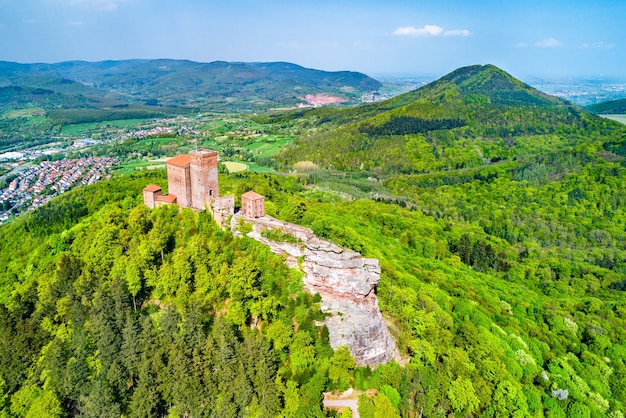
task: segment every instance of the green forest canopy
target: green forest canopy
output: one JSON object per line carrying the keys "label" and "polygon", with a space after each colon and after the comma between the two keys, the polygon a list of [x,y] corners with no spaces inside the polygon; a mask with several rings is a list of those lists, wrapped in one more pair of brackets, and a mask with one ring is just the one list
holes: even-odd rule
{"label": "green forest canopy", "polygon": [[[165,414],[203,416],[324,416],[320,403],[322,391],[345,388],[347,381],[336,368],[346,364],[330,349],[324,329],[313,324],[321,316],[315,298],[301,291],[301,277],[259,243],[218,230],[207,214],[165,207],[150,211],[140,203],[140,191],[146,183],[163,181],[162,171],[118,178],[68,194],[0,229],[3,254],[11,254],[1,273],[2,305],[0,347],[3,409],[14,416],[34,416],[44,409],[50,415],[151,416]],[[350,384],[359,389],[377,388],[379,396],[360,400],[365,417],[384,405],[404,417],[419,409],[429,416],[480,414],[487,416],[572,416],[576,410],[594,416],[622,416],[626,367],[624,293],[616,289],[624,276],[598,258],[585,258],[582,250],[559,257],[541,243],[527,238],[511,242],[474,224],[372,201],[331,203],[319,195],[314,199],[294,178],[254,175],[223,175],[223,193],[238,193],[253,187],[268,198],[267,212],[285,220],[311,226],[316,233],[381,260],[382,276],[378,291],[381,308],[392,322],[400,347],[410,363],[402,367],[394,363],[372,371],[366,368],[347,369]]]}

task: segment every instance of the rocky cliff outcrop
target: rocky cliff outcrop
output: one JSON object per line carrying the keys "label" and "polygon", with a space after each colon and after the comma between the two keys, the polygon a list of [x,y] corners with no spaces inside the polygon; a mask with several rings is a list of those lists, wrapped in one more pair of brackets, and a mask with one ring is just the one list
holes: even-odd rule
{"label": "rocky cliff outcrop", "polygon": [[[268,216],[245,220],[253,225],[253,229],[248,236],[269,246],[274,253],[285,255],[287,263],[292,267],[300,268],[305,273],[304,284],[308,292],[321,294],[321,309],[328,314],[324,322],[329,330],[330,345],[334,348],[344,345],[348,346],[358,365],[375,365],[388,362],[394,358],[398,358],[398,352],[394,341],[390,335],[378,306],[378,302],[374,290],[380,279],[380,267],[377,259],[364,258],[357,252],[342,248],[328,241],[320,239],[310,229],[277,220]],[[277,229],[298,239],[298,243],[276,242],[268,239],[262,235],[262,230]],[[241,214],[233,216],[231,225],[233,232],[237,231]]]}

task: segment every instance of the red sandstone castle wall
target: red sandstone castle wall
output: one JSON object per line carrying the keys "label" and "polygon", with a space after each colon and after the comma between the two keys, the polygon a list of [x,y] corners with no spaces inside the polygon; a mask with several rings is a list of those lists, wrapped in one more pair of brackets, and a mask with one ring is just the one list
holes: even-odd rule
{"label": "red sandstone castle wall", "polygon": [[144,204],[150,208],[155,208],[155,202],[158,196],[161,196],[161,188],[152,184],[143,189],[143,196]]}
{"label": "red sandstone castle wall", "polygon": [[242,204],[241,208],[243,215],[247,217],[254,218],[262,217],[265,215],[264,206],[264,197],[252,191],[244,193],[241,198]]}
{"label": "red sandstone castle wall", "polygon": [[217,153],[214,151],[202,150],[200,151],[193,151],[189,153],[190,164],[191,188],[190,192],[191,198],[191,206],[201,210],[209,206],[211,201],[215,200],[219,196],[218,181],[218,168]]}
{"label": "red sandstone castle wall", "polygon": [[167,169],[169,194],[176,196],[178,205],[182,207],[191,207],[191,183],[190,166],[182,167],[171,164],[168,164]]}

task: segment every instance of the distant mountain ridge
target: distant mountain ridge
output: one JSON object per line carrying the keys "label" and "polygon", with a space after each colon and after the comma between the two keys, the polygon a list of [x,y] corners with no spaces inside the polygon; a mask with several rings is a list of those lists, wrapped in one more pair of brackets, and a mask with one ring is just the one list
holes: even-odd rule
{"label": "distant mountain ridge", "polygon": [[113,105],[125,102],[178,107],[213,108],[228,107],[236,104],[251,108],[268,108],[278,106],[289,106],[301,103],[307,94],[322,94],[338,96],[354,104],[363,93],[376,91],[382,84],[362,73],[347,71],[330,72],[305,68],[295,64],[283,62],[251,63],[218,61],[205,63],[182,60],[162,59],[149,60],[135,59],[130,60],[93,62],[79,61],[70,61],[51,64],[23,64],[0,61],[0,87],[44,88],[55,93],[92,98],[95,107],[99,101],[112,101]]}

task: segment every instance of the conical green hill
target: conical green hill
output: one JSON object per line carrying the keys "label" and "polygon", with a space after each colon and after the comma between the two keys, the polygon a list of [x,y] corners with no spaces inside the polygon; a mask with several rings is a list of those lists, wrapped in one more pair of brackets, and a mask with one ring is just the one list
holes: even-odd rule
{"label": "conical green hill", "polygon": [[416,90],[379,103],[346,110],[325,118],[334,120],[334,127],[319,130],[313,135],[299,140],[284,153],[282,161],[287,165],[304,160],[310,160],[321,166],[345,170],[369,170],[383,174],[410,174],[481,166],[509,160],[572,150],[589,140],[589,132],[614,129],[616,125],[601,119],[565,100],[545,94],[520,81],[493,65],[477,65],[458,69],[436,81]]}

